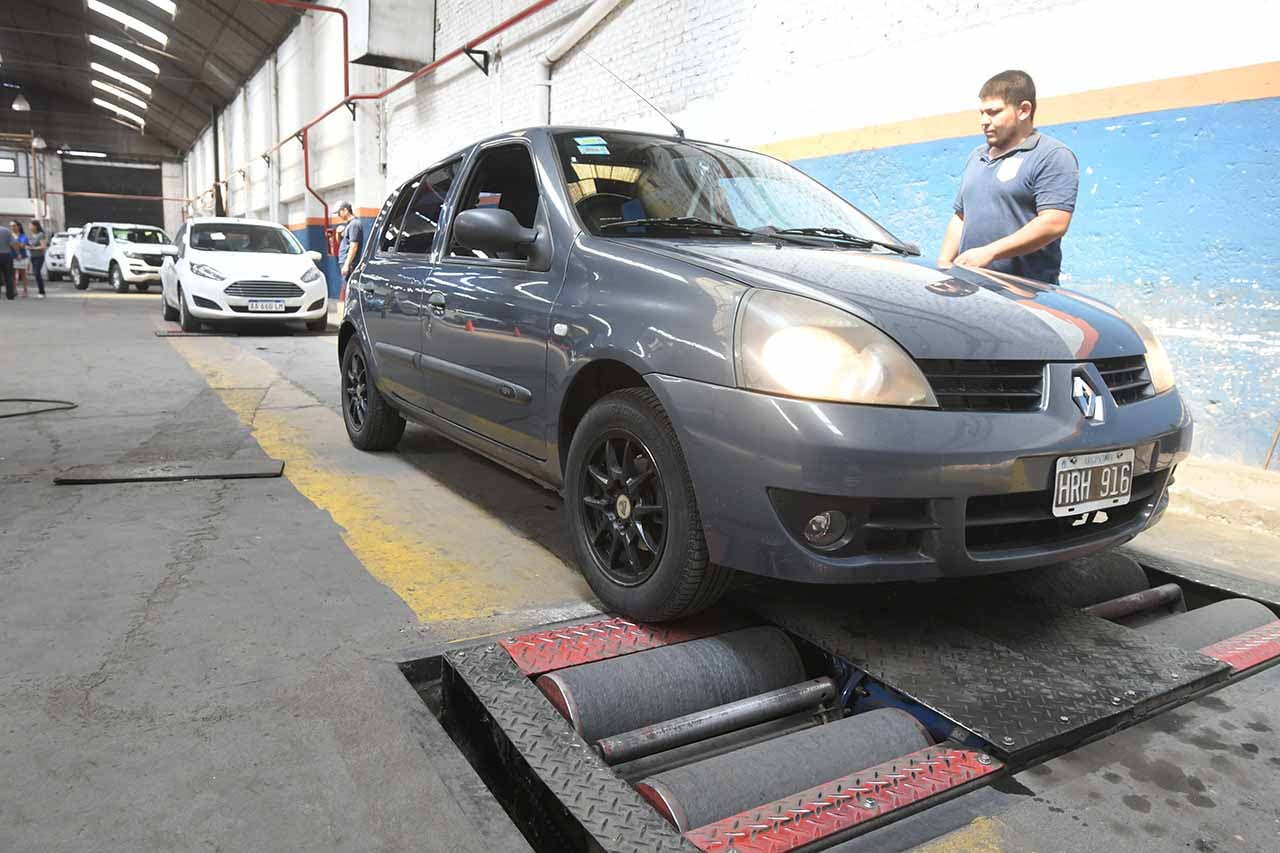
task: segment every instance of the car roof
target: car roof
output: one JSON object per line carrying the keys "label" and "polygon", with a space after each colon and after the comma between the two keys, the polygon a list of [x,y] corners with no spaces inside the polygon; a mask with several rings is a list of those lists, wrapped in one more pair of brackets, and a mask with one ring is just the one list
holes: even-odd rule
{"label": "car roof", "polygon": [[104,221],[94,221],[85,224],[84,228],[94,227],[129,228],[148,228],[163,231],[163,227],[159,226],[139,223]]}
{"label": "car roof", "polygon": [[269,226],[280,228],[286,228],[279,223],[268,220],[243,217],[227,217],[193,217],[187,220],[187,225],[204,224],[243,224]]}

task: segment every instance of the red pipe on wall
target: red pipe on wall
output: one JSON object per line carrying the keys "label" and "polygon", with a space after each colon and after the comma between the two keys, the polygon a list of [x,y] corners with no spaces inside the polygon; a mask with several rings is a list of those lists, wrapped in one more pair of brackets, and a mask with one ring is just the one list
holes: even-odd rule
{"label": "red pipe on wall", "polygon": [[338,14],[342,19],[344,99],[350,95],[349,78],[349,20],[346,12],[342,9],[298,0],[260,0],[258,1],[272,5]]}

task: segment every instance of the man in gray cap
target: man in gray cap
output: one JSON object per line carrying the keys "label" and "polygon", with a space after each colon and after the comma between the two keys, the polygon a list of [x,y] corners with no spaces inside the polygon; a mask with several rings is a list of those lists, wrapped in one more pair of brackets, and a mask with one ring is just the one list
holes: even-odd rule
{"label": "man in gray cap", "polygon": [[352,205],[349,201],[341,201],[337,209],[337,219],[342,224],[340,243],[338,253],[338,262],[344,282],[349,276],[350,271],[359,255],[363,240],[363,229],[361,221],[354,215]]}

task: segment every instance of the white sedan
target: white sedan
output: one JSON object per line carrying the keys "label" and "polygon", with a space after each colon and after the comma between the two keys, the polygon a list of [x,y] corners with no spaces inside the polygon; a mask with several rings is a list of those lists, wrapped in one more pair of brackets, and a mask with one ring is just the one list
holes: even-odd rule
{"label": "white sedan", "polygon": [[175,235],[178,256],[166,260],[161,270],[163,315],[166,320],[179,320],[183,331],[198,331],[204,321],[269,321],[304,320],[311,331],[323,331],[327,325],[327,281],[317,265],[323,257],[317,252],[306,252],[290,232],[276,223],[258,220],[213,217],[188,220]]}

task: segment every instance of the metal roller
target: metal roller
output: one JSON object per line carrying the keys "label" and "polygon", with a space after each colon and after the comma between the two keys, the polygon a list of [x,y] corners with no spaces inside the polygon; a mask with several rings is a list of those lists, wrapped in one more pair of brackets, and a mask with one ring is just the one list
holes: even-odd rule
{"label": "metal roller", "polygon": [[781,630],[768,626],[750,628],[564,669],[539,677],[536,685],[589,742],[805,681],[804,667],[793,641]]}
{"label": "metal roller", "polygon": [[682,833],[929,746],[933,741],[915,718],[900,709],[878,709],[825,725],[798,732],[652,776],[636,784],[637,791],[648,800]]}
{"label": "metal roller", "polygon": [[1083,608],[1085,613],[1105,620],[1115,621],[1161,608],[1186,611],[1182,589],[1176,584],[1170,583],[1095,604]]}
{"label": "metal roller", "polygon": [[1261,626],[1275,620],[1276,616],[1266,606],[1249,599],[1237,598],[1224,600],[1193,610],[1141,625],[1135,629],[1153,641],[1194,651]]}

